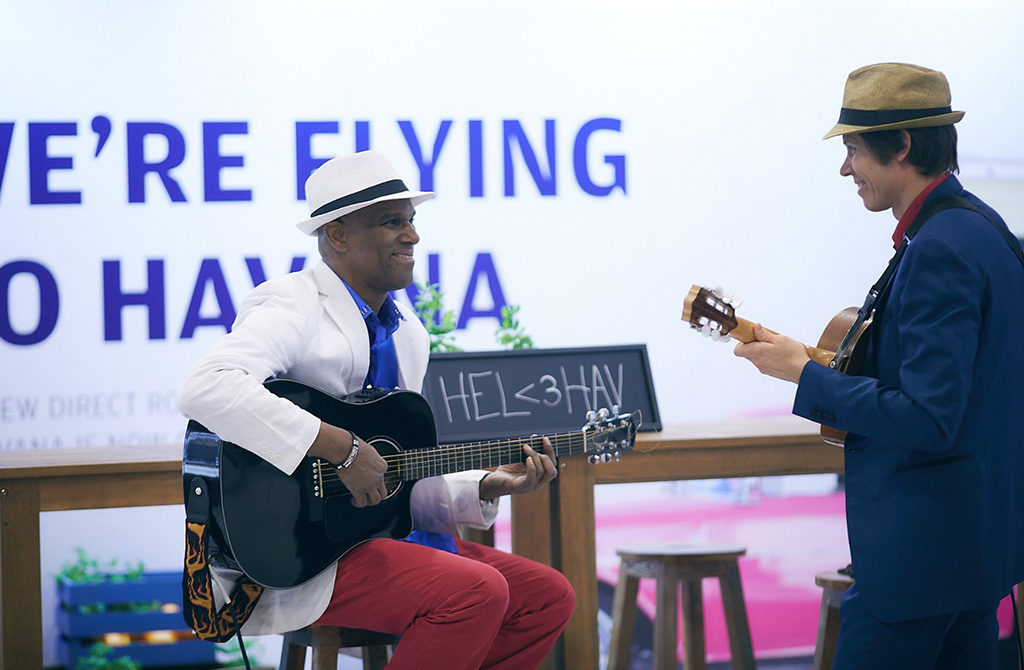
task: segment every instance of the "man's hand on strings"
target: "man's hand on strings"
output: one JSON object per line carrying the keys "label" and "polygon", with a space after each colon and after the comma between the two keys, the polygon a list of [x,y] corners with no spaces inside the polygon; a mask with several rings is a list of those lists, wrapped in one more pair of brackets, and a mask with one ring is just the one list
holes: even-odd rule
{"label": "man's hand on strings", "polygon": [[501,466],[484,477],[480,482],[480,499],[492,499],[508,494],[528,493],[537,489],[554,479],[557,475],[556,459],[553,448],[548,438],[543,438],[544,453],[539,453],[527,444],[523,443],[523,451],[526,457],[524,462]]}
{"label": "man's hand on strings", "polygon": [[358,451],[356,457],[347,468],[336,468],[339,478],[352,494],[352,504],[356,507],[364,507],[379,504],[388,494],[383,475],[387,470],[387,463],[372,445],[357,438],[348,431],[322,422],[318,436],[308,451],[308,455],[325,459],[336,465],[343,463],[351,451],[353,438],[358,439]]}

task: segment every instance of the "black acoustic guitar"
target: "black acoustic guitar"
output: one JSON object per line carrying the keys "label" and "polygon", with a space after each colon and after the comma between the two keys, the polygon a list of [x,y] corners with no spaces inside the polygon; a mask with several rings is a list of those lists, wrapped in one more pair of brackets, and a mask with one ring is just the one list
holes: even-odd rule
{"label": "black acoustic guitar", "polygon": [[[816,347],[804,345],[808,357],[821,364],[847,374],[857,374],[862,366],[867,333],[872,323],[870,318],[857,325],[858,308],[848,307],[839,312],[830,320],[822,334]],[[694,284],[684,301],[682,319],[703,334],[717,340],[722,340],[729,337],[745,343],[754,341],[754,323],[736,316],[733,304],[717,291]],[[847,432],[821,423],[820,433],[825,443],[843,448]]]}
{"label": "black acoustic guitar", "polygon": [[[429,406],[423,396],[410,391],[385,392],[359,402],[345,401],[292,380],[273,380],[264,384],[269,391],[298,405],[329,424],[347,428],[372,445],[389,464],[384,478],[389,494],[379,505],[356,508],[334,465],[325,460],[307,456],[291,476],[243,448],[223,440],[197,422],[189,421],[184,441],[183,479],[186,501],[199,476],[206,480],[211,500],[211,563],[240,570],[258,584],[276,588],[295,586],[315,576],[356,545],[374,537],[404,538],[412,529],[409,499],[413,482],[426,477],[523,461],[522,443],[542,451],[542,436],[474,443],[437,445],[435,424]],[[548,435],[557,456],[587,453],[592,462],[611,460],[632,447],[640,421],[639,413],[613,415],[604,410],[592,414],[587,424],[577,432]]]}

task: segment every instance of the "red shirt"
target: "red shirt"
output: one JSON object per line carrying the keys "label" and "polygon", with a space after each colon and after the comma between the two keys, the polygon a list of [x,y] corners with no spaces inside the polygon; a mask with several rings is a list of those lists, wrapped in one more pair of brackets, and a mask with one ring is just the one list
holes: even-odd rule
{"label": "red shirt", "polygon": [[941,183],[950,176],[950,173],[946,173],[929,184],[913,201],[900,219],[892,237],[894,247],[898,247],[908,229],[920,211],[924,202],[929,194]]}

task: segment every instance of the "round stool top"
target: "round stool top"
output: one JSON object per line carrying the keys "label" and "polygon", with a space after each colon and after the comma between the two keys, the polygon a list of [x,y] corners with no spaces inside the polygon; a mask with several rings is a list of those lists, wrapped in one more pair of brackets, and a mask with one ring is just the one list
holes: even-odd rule
{"label": "round stool top", "polygon": [[616,549],[618,556],[626,556],[634,558],[649,558],[647,559],[689,557],[697,559],[736,557],[746,554],[745,546],[707,543],[674,544],[666,543],[648,543],[628,546]]}
{"label": "round stool top", "polygon": [[847,575],[834,571],[828,571],[815,574],[815,584],[821,587],[825,588],[845,590],[852,586],[854,582],[853,578]]}

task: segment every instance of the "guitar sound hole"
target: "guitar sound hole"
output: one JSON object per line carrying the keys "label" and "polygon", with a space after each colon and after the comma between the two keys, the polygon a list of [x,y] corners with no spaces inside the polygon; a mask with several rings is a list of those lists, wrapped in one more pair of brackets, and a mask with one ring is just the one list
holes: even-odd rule
{"label": "guitar sound hole", "polygon": [[389,498],[398,491],[402,484],[400,473],[393,473],[390,471],[384,475],[385,485],[388,492],[388,496]]}
{"label": "guitar sound hole", "polygon": [[403,472],[401,459],[402,453],[397,444],[387,437],[378,437],[367,440],[388,463],[388,469],[384,476],[385,485],[388,492],[387,498],[391,497],[401,489],[403,481]]}

